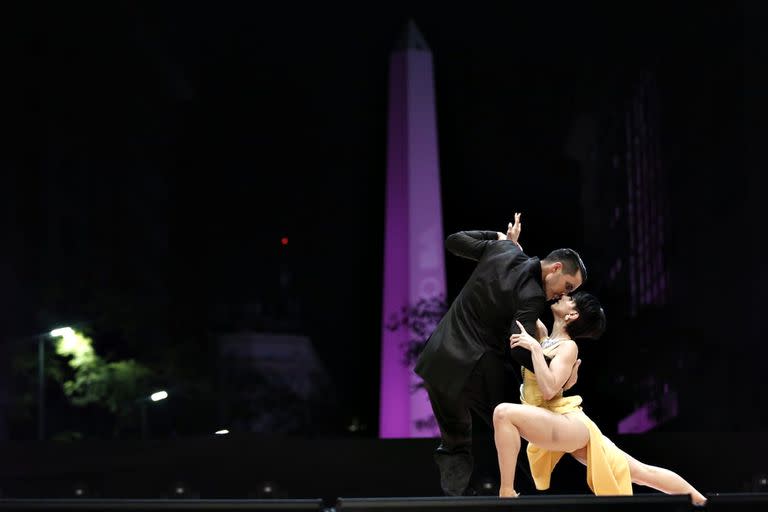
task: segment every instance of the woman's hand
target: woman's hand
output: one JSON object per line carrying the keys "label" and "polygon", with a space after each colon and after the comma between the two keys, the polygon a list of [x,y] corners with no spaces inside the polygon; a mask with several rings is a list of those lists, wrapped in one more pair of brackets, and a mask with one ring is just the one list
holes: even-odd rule
{"label": "woman's hand", "polygon": [[508,227],[506,235],[507,239],[517,243],[520,235],[522,226],[520,221],[521,213],[514,213],[514,224],[510,222],[508,225]]}
{"label": "woman's hand", "polygon": [[518,241],[520,234],[522,225],[520,221],[521,213],[514,213],[514,224],[509,222],[508,227],[506,234],[499,233],[499,240],[507,240],[511,241],[516,244],[521,251],[523,251],[522,247]]}
{"label": "woman's hand", "polygon": [[510,347],[513,349],[519,347],[524,348],[532,353],[538,350],[541,351],[541,346],[538,341],[528,334],[522,324],[518,320],[516,322],[521,331],[519,334],[512,334],[510,337]]}

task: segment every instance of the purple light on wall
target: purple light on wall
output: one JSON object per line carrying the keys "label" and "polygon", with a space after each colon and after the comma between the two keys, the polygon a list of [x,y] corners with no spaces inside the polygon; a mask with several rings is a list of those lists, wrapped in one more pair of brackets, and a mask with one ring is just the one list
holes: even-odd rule
{"label": "purple light on wall", "polygon": [[661,397],[646,404],[638,408],[618,423],[618,433],[623,434],[646,432],[671,419],[678,415],[678,402],[676,392],[666,389]]}
{"label": "purple light on wall", "polygon": [[665,233],[663,227],[663,216],[667,206],[666,192],[662,177],[664,171],[659,153],[659,114],[655,80],[651,75],[638,83],[625,116],[627,188],[628,204],[628,228],[630,235],[630,264],[629,268],[630,282],[630,310],[633,317],[642,306],[649,304],[660,305],[666,303],[667,287],[658,287],[655,277],[666,273],[664,259]]}
{"label": "purple light on wall", "polygon": [[423,390],[413,391],[420,380],[412,371],[412,365],[404,362],[406,345],[414,340],[415,333],[407,328],[391,329],[392,320],[415,306],[422,300],[430,301],[445,296],[445,274],[437,135],[431,51],[412,20],[407,25],[390,58],[387,183],[382,325],[382,341],[379,438],[435,437],[439,435],[426,394]]}

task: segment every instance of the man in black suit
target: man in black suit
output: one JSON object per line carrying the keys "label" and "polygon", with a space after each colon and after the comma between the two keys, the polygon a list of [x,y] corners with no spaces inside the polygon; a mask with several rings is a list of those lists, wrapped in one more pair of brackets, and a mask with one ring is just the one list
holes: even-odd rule
{"label": "man in black suit", "polygon": [[515,321],[520,321],[528,333],[537,333],[537,319],[544,312],[547,302],[574,291],[587,279],[586,269],[578,253],[570,249],[556,249],[543,259],[527,256],[517,242],[519,231],[519,214],[515,214],[515,226],[510,223],[507,234],[491,231],[465,231],[449,235],[445,247],[452,253],[478,262],[472,274],[428,340],[415,366],[415,371],[424,381],[441,434],[441,443],[434,456],[440,471],[442,490],[447,495],[461,495],[467,492],[473,466],[471,409],[492,427],[492,414],[497,404],[510,400],[514,382],[509,378],[516,374],[515,363],[533,371],[530,352],[522,348],[509,349],[509,335],[520,332]]}

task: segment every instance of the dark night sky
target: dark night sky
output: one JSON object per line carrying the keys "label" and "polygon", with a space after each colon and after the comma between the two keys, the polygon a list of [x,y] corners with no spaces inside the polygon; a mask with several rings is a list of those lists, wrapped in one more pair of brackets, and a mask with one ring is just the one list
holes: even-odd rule
{"label": "dark night sky", "polygon": [[[158,360],[183,347],[177,359],[192,361],[204,351],[193,345],[216,327],[222,304],[276,303],[279,265],[293,268],[303,331],[310,335],[335,382],[345,417],[356,414],[376,423],[385,178],[388,52],[408,17],[414,18],[434,53],[445,234],[462,229],[501,229],[516,211],[524,211],[524,245],[533,255],[581,242],[577,164],[567,158],[563,149],[574,115],[595,110],[626,88],[644,70],[655,70],[661,93],[662,135],[673,216],[668,261],[674,271],[673,308],[688,323],[703,309],[726,309],[728,330],[742,337],[758,322],[748,315],[756,279],[732,278],[731,264],[751,243],[740,227],[748,209],[744,124],[744,13],[740,7],[706,7],[581,3],[471,7],[391,2],[362,7],[266,7],[260,3],[111,2],[76,6],[52,3],[39,10],[24,7],[12,31],[12,115],[17,139],[6,156],[7,182],[15,193],[6,207],[5,303],[14,335],[43,329],[51,322],[80,320],[102,333],[113,353]],[[449,295],[455,295],[471,268],[448,257]],[[727,351],[713,343],[713,361]],[[291,237],[288,248],[280,247],[281,236]],[[600,247],[583,247],[585,258]]]}

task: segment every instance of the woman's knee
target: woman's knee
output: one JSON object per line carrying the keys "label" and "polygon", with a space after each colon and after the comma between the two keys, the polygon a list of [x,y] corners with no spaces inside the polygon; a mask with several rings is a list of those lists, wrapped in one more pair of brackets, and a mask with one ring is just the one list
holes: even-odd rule
{"label": "woman's knee", "polygon": [[493,420],[494,426],[505,424],[514,423],[514,419],[519,405],[511,403],[501,403],[494,409],[493,416]]}
{"label": "woman's knee", "polygon": [[647,485],[647,483],[653,480],[653,475],[655,472],[656,468],[640,462],[634,459],[630,459],[629,466],[632,481],[640,485]]}

